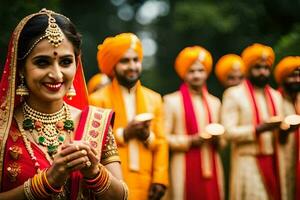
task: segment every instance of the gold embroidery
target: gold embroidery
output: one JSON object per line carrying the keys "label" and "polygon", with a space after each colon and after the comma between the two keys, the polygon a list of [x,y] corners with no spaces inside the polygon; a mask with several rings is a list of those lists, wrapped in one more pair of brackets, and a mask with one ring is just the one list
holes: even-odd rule
{"label": "gold embroidery", "polygon": [[14,145],[10,147],[9,148],[9,153],[12,159],[14,160],[18,160],[20,156],[21,154],[22,156],[22,149],[18,146]]}
{"label": "gold embroidery", "polygon": [[101,163],[106,162],[104,163],[108,163],[107,160],[112,160],[109,158],[114,157],[119,157],[119,154],[117,148],[116,142],[114,136],[113,136],[111,127],[109,127],[109,129],[105,142],[102,152],[101,161]]}
{"label": "gold embroidery", "polygon": [[13,131],[9,131],[11,132],[9,133],[12,138],[13,142],[16,142],[17,141],[20,136],[21,138],[21,133],[20,132],[16,130],[11,130]]}
{"label": "gold embroidery", "polygon": [[10,163],[7,168],[7,171],[11,182],[15,182],[17,177],[20,173],[21,172],[21,168],[19,164],[15,162],[14,163]]}
{"label": "gold embroidery", "polygon": [[1,104],[0,109],[0,123],[5,123],[7,120],[7,102],[5,101]]}

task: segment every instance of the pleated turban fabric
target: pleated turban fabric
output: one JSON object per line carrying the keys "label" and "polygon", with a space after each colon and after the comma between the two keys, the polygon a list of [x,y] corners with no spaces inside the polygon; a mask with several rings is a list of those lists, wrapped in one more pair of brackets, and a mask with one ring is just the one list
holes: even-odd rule
{"label": "pleated turban fabric", "polygon": [[260,62],[266,62],[269,67],[272,67],[275,58],[275,54],[272,48],[268,46],[257,43],[256,43],[252,45],[244,49],[244,50],[242,53],[242,58],[245,64],[246,70],[247,73],[251,67]]}
{"label": "pleated turban fabric", "polygon": [[277,83],[282,84],[283,80],[288,76],[296,69],[299,67],[300,67],[300,57],[298,56],[290,56],[283,58],[276,66],[274,72],[274,76]]}
{"label": "pleated turban fabric", "polygon": [[109,82],[110,81],[107,75],[106,75],[102,73],[98,73],[93,76],[92,77],[88,82],[87,84],[87,88],[90,95],[91,94],[96,89],[100,83],[102,85]]}
{"label": "pleated turban fabric", "polygon": [[111,77],[113,76],[113,70],[115,66],[123,56],[126,51],[131,48],[132,49],[136,51],[140,60],[142,61],[143,57],[143,50],[141,41],[138,38],[135,34],[131,33],[122,33],[114,37],[110,37],[106,38],[102,44],[98,45],[97,59],[99,68],[101,72]]}
{"label": "pleated turban fabric", "polygon": [[212,68],[212,64],[213,60],[211,55],[209,51],[208,51],[204,48],[200,46],[194,46],[190,47],[187,47],[182,50],[178,55],[175,61],[175,70],[179,76],[180,78],[184,79],[184,77],[190,67],[197,61],[199,61],[204,67],[208,74],[211,72]]}
{"label": "pleated turban fabric", "polygon": [[221,82],[225,82],[227,78],[227,77],[232,70],[240,70],[242,74],[245,74],[245,65],[241,57],[235,54],[228,54],[221,57],[216,64],[215,71],[217,77]]}

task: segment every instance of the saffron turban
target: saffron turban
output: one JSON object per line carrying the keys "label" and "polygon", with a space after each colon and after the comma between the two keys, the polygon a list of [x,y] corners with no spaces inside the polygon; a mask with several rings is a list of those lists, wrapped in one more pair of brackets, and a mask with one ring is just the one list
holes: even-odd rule
{"label": "saffron turban", "polygon": [[246,68],[246,72],[248,72],[251,67],[260,62],[266,62],[269,67],[270,67],[273,65],[275,57],[275,54],[272,48],[271,47],[256,43],[252,45],[244,49],[244,50],[242,53],[242,58],[245,64]]}
{"label": "saffron turban", "polygon": [[277,65],[274,72],[274,76],[277,83],[281,84],[287,76],[289,76],[293,71],[299,67],[300,67],[300,57],[298,56],[290,56],[283,58]]}
{"label": "saffron turban", "polygon": [[211,54],[207,50],[202,47],[198,46],[194,46],[192,47],[187,47],[182,50],[178,55],[175,61],[175,69],[178,75],[183,79],[189,68],[197,61],[198,61],[203,65],[205,69],[208,74],[211,72],[212,66],[212,58]]}
{"label": "saffron turban", "polygon": [[90,94],[95,91],[98,87],[98,85],[103,85],[109,82],[110,81],[108,77],[104,74],[100,73],[98,73],[93,76],[92,77],[88,82],[87,85],[88,93]]}
{"label": "saffron turban", "polygon": [[98,49],[97,58],[99,68],[101,72],[111,77],[113,76],[113,70],[115,66],[126,52],[130,48],[136,51],[140,60],[142,61],[143,57],[143,51],[141,42],[138,38],[137,36],[132,33],[124,33],[117,35],[114,37],[110,37],[106,38],[102,44],[98,45]]}
{"label": "saffron turban", "polygon": [[217,77],[221,82],[225,82],[227,78],[227,77],[232,70],[240,70],[242,74],[245,74],[245,65],[241,57],[235,54],[228,54],[221,57],[216,64],[215,71]]}

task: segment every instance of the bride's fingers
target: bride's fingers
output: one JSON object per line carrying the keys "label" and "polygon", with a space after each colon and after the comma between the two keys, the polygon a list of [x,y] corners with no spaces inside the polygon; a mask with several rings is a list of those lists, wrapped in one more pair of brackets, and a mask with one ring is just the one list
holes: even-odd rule
{"label": "bride's fingers", "polygon": [[79,164],[80,165],[84,164],[85,167],[89,161],[90,162],[88,157],[86,156],[83,157],[81,157],[73,160],[66,163],[66,167],[69,169],[75,170],[74,169],[76,166],[77,168]]}

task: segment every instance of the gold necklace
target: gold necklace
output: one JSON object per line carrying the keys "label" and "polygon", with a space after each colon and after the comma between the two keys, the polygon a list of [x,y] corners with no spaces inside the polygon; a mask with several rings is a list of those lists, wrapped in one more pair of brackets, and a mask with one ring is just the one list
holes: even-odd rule
{"label": "gold necklace", "polygon": [[58,146],[64,142],[66,135],[71,133],[74,129],[74,123],[71,119],[70,112],[68,106],[64,103],[60,110],[52,114],[42,113],[33,109],[24,101],[23,107],[23,111],[24,117],[23,126],[24,130],[29,130],[36,142],[41,145],[47,147],[47,151],[50,156],[53,156],[57,152]]}

